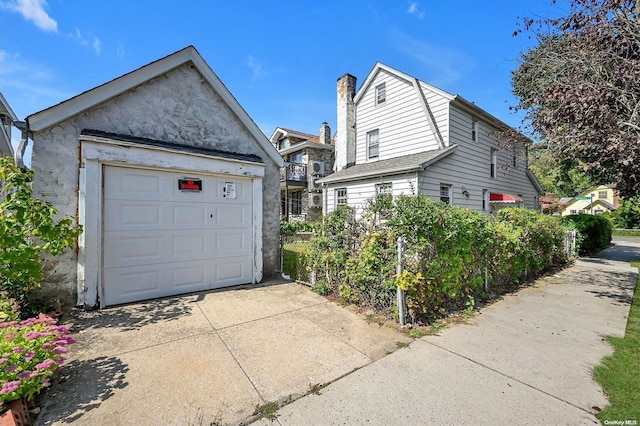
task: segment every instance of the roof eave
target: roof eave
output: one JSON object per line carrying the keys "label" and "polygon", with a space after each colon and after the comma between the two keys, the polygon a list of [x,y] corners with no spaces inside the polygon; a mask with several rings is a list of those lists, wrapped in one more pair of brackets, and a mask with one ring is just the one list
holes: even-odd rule
{"label": "roof eave", "polygon": [[166,73],[188,62],[192,62],[197,69],[214,89],[258,143],[268,156],[281,168],[284,164],[282,158],[266,137],[192,45],[183,49],[78,95],[61,103],[27,117],[27,122],[31,131],[36,132],[50,127],[95,106],[107,101],[158,76]]}
{"label": "roof eave", "polygon": [[278,152],[282,155],[289,154],[307,148],[319,149],[328,150],[335,150],[335,146],[328,144],[324,144],[312,142],[302,142],[281,150]]}

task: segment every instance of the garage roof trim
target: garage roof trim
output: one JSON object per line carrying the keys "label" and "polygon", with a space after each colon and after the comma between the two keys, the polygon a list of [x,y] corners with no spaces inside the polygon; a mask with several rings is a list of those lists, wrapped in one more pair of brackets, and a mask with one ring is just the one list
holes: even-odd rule
{"label": "garage roof trim", "polygon": [[202,155],[219,158],[231,159],[236,160],[263,164],[262,160],[259,156],[252,154],[244,154],[235,152],[206,148],[200,148],[145,138],[126,135],[112,133],[90,129],[83,129],[80,136],[132,143],[149,146]]}
{"label": "garage roof trim", "polygon": [[133,71],[46,109],[28,116],[27,120],[30,130],[36,132],[48,128],[84,111],[132,89],[152,79],[168,72],[186,63],[191,62],[244,125],[260,146],[279,167],[283,167],[283,160],[279,154],[259,128],[193,46],[189,46],[185,48]]}

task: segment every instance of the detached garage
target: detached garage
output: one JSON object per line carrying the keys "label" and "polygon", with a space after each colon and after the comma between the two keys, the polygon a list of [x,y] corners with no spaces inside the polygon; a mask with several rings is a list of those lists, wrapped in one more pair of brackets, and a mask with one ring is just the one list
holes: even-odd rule
{"label": "detached garage", "polygon": [[34,193],[54,204],[61,214],[76,217],[85,230],[79,239],[77,253],[69,252],[56,264],[44,289],[45,296],[63,305],[73,303],[87,307],[112,305],[260,281],[276,271],[278,260],[279,168],[282,164],[281,157],[193,47],[189,47],[27,118],[28,135],[33,141],[32,167],[35,171]]}

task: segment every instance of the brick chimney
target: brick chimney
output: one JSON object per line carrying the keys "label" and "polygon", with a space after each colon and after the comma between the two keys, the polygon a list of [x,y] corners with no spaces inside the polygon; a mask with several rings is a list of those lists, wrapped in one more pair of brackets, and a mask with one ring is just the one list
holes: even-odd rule
{"label": "brick chimney", "polygon": [[355,106],[354,99],[356,91],[356,77],[349,74],[345,74],[337,80],[337,129],[335,141],[335,150],[336,158],[334,168],[335,171],[343,170],[355,163],[355,141],[356,137],[355,128]]}
{"label": "brick chimney", "polygon": [[319,142],[322,144],[330,144],[331,142],[331,130],[327,122],[323,122],[321,127],[320,129],[319,138]]}

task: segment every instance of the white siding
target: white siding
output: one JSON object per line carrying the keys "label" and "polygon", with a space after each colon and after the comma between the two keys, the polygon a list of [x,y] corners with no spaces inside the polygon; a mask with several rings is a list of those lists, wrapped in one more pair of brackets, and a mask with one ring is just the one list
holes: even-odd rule
{"label": "white siding", "polygon": [[[411,82],[400,78],[384,70],[380,70],[356,105],[356,164],[367,162],[367,147],[366,136],[367,132],[378,129],[380,144],[379,157],[371,161],[383,160],[399,156],[426,151],[438,148],[438,144],[429,125],[418,94]],[[375,87],[384,82],[386,86],[386,103],[379,105],[375,105]]]}
{"label": "white siding", "polygon": [[445,143],[445,146],[449,146],[449,100],[441,95],[431,90],[425,85],[421,83],[421,88],[424,95],[435,120],[435,123]]}
{"label": "white siding", "polygon": [[[519,166],[503,168],[512,162],[513,152],[509,150],[498,150],[498,166],[495,179],[490,177],[491,149],[497,149],[496,136],[492,133],[495,129],[487,123],[476,117],[479,123],[479,142],[471,142],[471,124],[473,117],[451,104],[450,109],[450,142],[459,146],[454,153],[432,165],[420,174],[419,182],[420,194],[427,196],[434,199],[439,199],[439,193],[440,183],[453,185],[453,204],[478,210],[482,210],[482,190],[486,188],[489,192],[521,195],[527,208],[538,208],[539,195],[526,174],[525,162],[522,156],[518,156]],[[470,192],[468,197],[462,194],[462,185]]]}
{"label": "white siding", "polygon": [[336,188],[347,188],[348,205],[356,208],[356,213],[358,217],[362,216],[363,207],[366,206],[367,200],[376,196],[376,184],[385,183],[391,183],[393,196],[415,194],[416,190],[416,172],[402,175],[392,176],[383,178],[377,177],[377,178],[341,183],[335,183],[331,184],[325,189],[327,197],[327,213],[332,212],[335,208],[335,200],[334,196]]}

